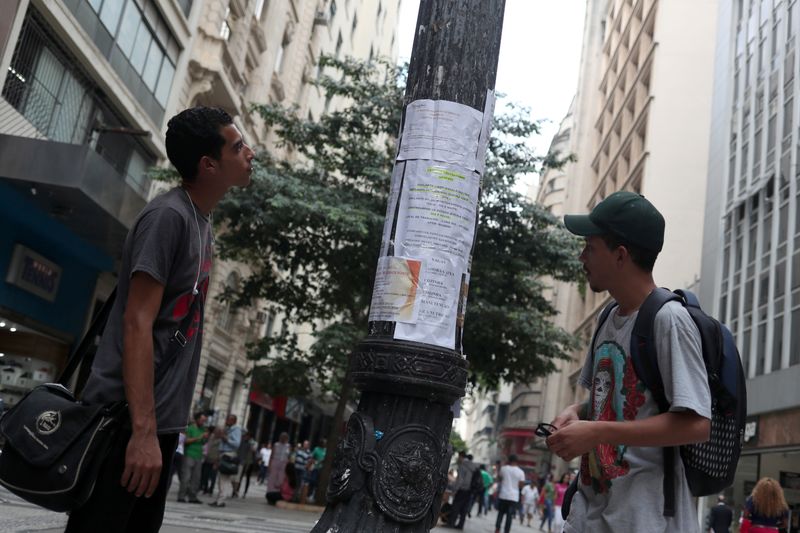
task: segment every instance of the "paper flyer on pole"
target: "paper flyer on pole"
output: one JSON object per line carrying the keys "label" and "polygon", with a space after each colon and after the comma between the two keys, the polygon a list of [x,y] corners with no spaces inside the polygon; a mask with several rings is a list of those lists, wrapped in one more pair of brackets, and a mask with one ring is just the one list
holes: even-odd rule
{"label": "paper flyer on pole", "polygon": [[455,164],[470,170],[477,170],[476,159],[481,133],[484,126],[482,113],[466,105],[443,100],[423,100],[415,100],[407,106],[398,156],[397,160],[433,160],[438,162]]}
{"label": "paper flyer on pole", "polygon": [[417,317],[420,307],[417,296],[422,265],[421,261],[402,257],[391,256],[379,258],[369,315],[369,321],[392,321],[400,323],[406,322],[412,324],[417,322]]}
{"label": "paper flyer on pole", "polygon": [[406,162],[395,235],[395,254],[420,260],[425,264],[421,272],[418,293],[418,319],[415,324],[396,324],[395,338],[428,343],[454,349],[456,324],[462,280],[467,271],[473,239],[480,185],[480,175],[476,172],[460,166],[427,160],[412,160]]}

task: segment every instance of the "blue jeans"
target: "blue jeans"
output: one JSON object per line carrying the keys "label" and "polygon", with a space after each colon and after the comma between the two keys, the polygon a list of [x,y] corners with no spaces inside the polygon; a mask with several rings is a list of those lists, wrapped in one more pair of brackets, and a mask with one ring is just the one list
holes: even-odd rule
{"label": "blue jeans", "polygon": [[552,527],[552,523],[554,516],[553,499],[544,499],[544,510],[540,524],[539,528],[542,529],[546,520],[548,524],[548,532]]}

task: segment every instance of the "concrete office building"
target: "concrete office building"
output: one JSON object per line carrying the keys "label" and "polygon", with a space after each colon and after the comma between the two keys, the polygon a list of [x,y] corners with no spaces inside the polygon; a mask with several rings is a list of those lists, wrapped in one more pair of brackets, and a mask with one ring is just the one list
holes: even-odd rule
{"label": "concrete office building", "polygon": [[[712,0],[588,0],[578,87],[573,105],[569,150],[578,160],[565,166],[566,184],[561,213],[585,213],[609,194],[620,189],[643,193],[664,214],[667,227],[664,248],[653,272],[658,285],[697,288],[700,277],[702,232],[707,173],[713,64],[718,1]],[[587,392],[577,383],[599,312],[608,301],[608,294],[580,293],[576,286],[556,283],[554,289],[560,324],[579,338],[582,346],[574,353],[573,361],[562,365],[559,373],[548,376],[542,385],[543,397],[538,416],[548,422],[567,405],[587,398]],[[555,475],[568,468],[559,459],[543,454],[542,461],[550,461],[549,468]]]}
{"label": "concrete office building", "polygon": [[798,157],[800,119],[796,99],[798,92],[798,0],[720,2],[705,230],[701,296],[703,304],[733,330],[748,379],[748,419],[744,449],[737,472],[737,479],[727,494],[739,508],[757,480],[766,475],[780,481],[792,510],[791,532],[800,530],[800,390],[797,386],[800,375],[800,211]]}

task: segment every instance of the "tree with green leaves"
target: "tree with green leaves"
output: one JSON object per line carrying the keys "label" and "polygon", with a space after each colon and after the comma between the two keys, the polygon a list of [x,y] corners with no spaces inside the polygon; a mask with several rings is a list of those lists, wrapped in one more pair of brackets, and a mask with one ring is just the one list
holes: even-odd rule
{"label": "tree with green leaves", "polygon": [[[313,344],[304,350],[293,327],[282,327],[279,333],[252,345],[249,356],[258,361],[253,379],[267,394],[305,396],[313,391],[334,393],[339,399],[338,418],[342,417],[351,389],[346,373],[348,356],[366,333],[367,319],[377,261],[403,103],[404,69],[380,61],[367,62],[321,58],[326,73],[317,83],[328,98],[346,104],[310,121],[294,109],[272,104],[254,105],[278,140],[277,151],[259,153],[249,188],[228,195],[215,213],[224,228],[217,240],[222,257],[247,263],[251,271],[236,294],[226,295],[242,305],[262,299],[283,317],[284,324],[306,324],[312,326]],[[463,342],[473,384],[493,388],[501,382],[530,382],[554,369],[554,359],[567,358],[575,339],[549,321],[556,311],[543,294],[546,279],[569,281],[579,279],[578,243],[544,207],[530,203],[513,188],[518,178],[564,162],[557,154],[535,155],[527,141],[539,132],[539,124],[531,120],[527,110],[507,103],[495,119],[483,184]],[[333,447],[339,436],[334,434],[328,439]],[[332,426],[339,430],[340,418]]]}
{"label": "tree with green leaves", "polygon": [[449,442],[454,451],[467,451],[468,447],[466,442],[463,439],[458,431],[452,428],[450,435]]}

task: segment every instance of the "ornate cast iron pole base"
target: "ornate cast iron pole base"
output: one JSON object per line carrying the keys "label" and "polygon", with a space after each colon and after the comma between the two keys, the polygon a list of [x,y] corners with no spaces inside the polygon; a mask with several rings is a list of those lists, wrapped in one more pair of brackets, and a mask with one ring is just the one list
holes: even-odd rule
{"label": "ornate cast iron pole base", "polygon": [[311,533],[395,532],[399,533],[428,532],[437,522],[442,495],[446,487],[451,454],[449,439],[453,415],[451,405],[463,395],[467,376],[466,361],[452,352],[440,351],[430,346],[407,342],[366,340],[351,357],[350,370],[357,387],[363,391],[357,412],[348,421],[345,435],[337,447],[328,493],[328,507]]}

